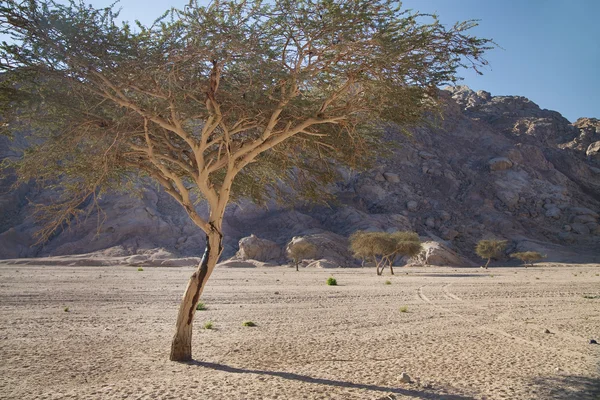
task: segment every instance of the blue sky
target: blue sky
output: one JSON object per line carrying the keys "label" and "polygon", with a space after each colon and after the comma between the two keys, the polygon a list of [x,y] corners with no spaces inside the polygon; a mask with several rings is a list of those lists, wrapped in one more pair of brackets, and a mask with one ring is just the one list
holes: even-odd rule
{"label": "blue sky", "polygon": [[[502,48],[493,50],[486,56],[490,64],[482,77],[470,71],[461,71],[460,75],[465,78],[463,83],[475,90],[486,90],[495,95],[522,95],[537,103],[540,107],[558,111],[572,122],[581,117],[600,117],[600,31],[597,18],[600,13],[600,0],[404,0],[402,6],[428,13],[437,13],[442,23],[447,24],[469,19],[480,19],[479,26],[472,31],[478,36],[494,39]],[[121,18],[131,21],[136,19],[149,24],[169,6],[183,7],[188,0],[161,1],[153,0],[121,0],[117,6],[122,8]],[[114,0],[86,0],[98,8],[109,5]]]}

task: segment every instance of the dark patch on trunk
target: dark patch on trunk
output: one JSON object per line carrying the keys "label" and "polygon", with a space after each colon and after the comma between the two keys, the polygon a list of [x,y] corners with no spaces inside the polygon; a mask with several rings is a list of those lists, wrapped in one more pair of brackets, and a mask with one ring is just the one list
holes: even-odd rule
{"label": "dark patch on trunk", "polygon": [[[189,310],[187,324],[189,325],[193,322],[194,310],[199,299],[200,293],[206,277],[208,270],[208,264],[210,256],[211,248],[209,236],[207,234],[206,239],[206,247],[200,265],[197,275],[196,273],[192,276],[192,280],[196,274],[195,280],[196,278],[198,282],[193,298],[192,302],[192,306]],[[220,256],[223,248],[222,245],[222,241],[223,235],[218,231],[212,227],[219,235],[219,243],[217,251]]]}

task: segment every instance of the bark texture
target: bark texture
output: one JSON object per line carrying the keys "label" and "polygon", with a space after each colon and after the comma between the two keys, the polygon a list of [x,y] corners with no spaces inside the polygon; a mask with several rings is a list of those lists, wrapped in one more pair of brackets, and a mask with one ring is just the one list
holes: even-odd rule
{"label": "bark texture", "polygon": [[197,269],[190,278],[181,302],[176,323],[176,331],[172,342],[170,358],[171,361],[192,361],[192,344],[193,322],[194,317],[199,300],[206,283],[218,261],[220,255],[222,251],[222,235],[219,231],[215,230],[207,235],[206,248],[202,259]]}

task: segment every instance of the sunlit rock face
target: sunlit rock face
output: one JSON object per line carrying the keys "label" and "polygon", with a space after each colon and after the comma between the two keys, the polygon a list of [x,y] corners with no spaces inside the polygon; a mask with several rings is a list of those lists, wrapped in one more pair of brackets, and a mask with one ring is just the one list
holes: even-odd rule
{"label": "sunlit rock face", "polygon": [[[347,238],[356,230],[382,231],[415,230],[422,238],[440,243],[427,247],[448,249],[459,259],[478,261],[472,250],[479,239],[494,237],[509,240],[509,249],[544,251],[557,259],[569,255],[579,260],[600,261],[600,120],[583,117],[572,124],[557,112],[542,109],[524,97],[500,96],[459,86],[440,91],[445,101],[444,116],[414,130],[409,138],[398,129],[388,128],[384,136],[396,149],[390,157],[377,160],[373,169],[368,171],[341,170],[343,178],[332,190],[338,200],[329,206],[300,204],[283,206],[272,203],[265,209],[243,201],[227,208],[224,227],[225,240],[223,259],[234,256],[239,250],[239,239],[255,236],[248,249],[264,258],[285,262],[285,246],[294,238],[306,237],[311,242],[323,241],[317,258],[341,265],[361,265],[349,254]],[[88,253],[121,261],[152,260],[157,263],[176,258],[202,256],[205,236],[188,218],[178,204],[153,184],[140,183],[143,195],[109,194],[99,200],[103,214],[93,214],[54,236],[41,246],[33,236],[38,227],[33,217],[33,204],[51,200],[52,192],[38,189],[33,182],[12,189],[13,177],[0,179],[0,258],[59,256]],[[0,158],[19,157],[19,146],[0,137]],[[264,241],[269,249],[256,248]]]}

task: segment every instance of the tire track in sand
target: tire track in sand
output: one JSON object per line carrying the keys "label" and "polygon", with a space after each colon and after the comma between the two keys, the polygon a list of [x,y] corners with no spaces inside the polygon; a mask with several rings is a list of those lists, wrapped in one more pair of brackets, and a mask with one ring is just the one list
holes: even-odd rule
{"label": "tire track in sand", "polygon": [[[417,297],[424,302],[427,303],[440,310],[455,316],[464,321],[474,325],[478,329],[485,331],[492,334],[496,334],[534,347],[549,350],[566,355],[581,357],[594,358],[590,355],[576,351],[566,350],[560,349],[535,342],[499,329],[485,326],[471,318],[467,317],[447,308],[437,304],[426,296],[423,289],[429,285],[422,285],[417,290]],[[442,290],[444,293],[444,297],[462,302],[464,305],[464,300],[450,292],[447,288],[451,284],[446,284],[442,286]],[[485,308],[478,307],[474,307],[482,310]]]}

